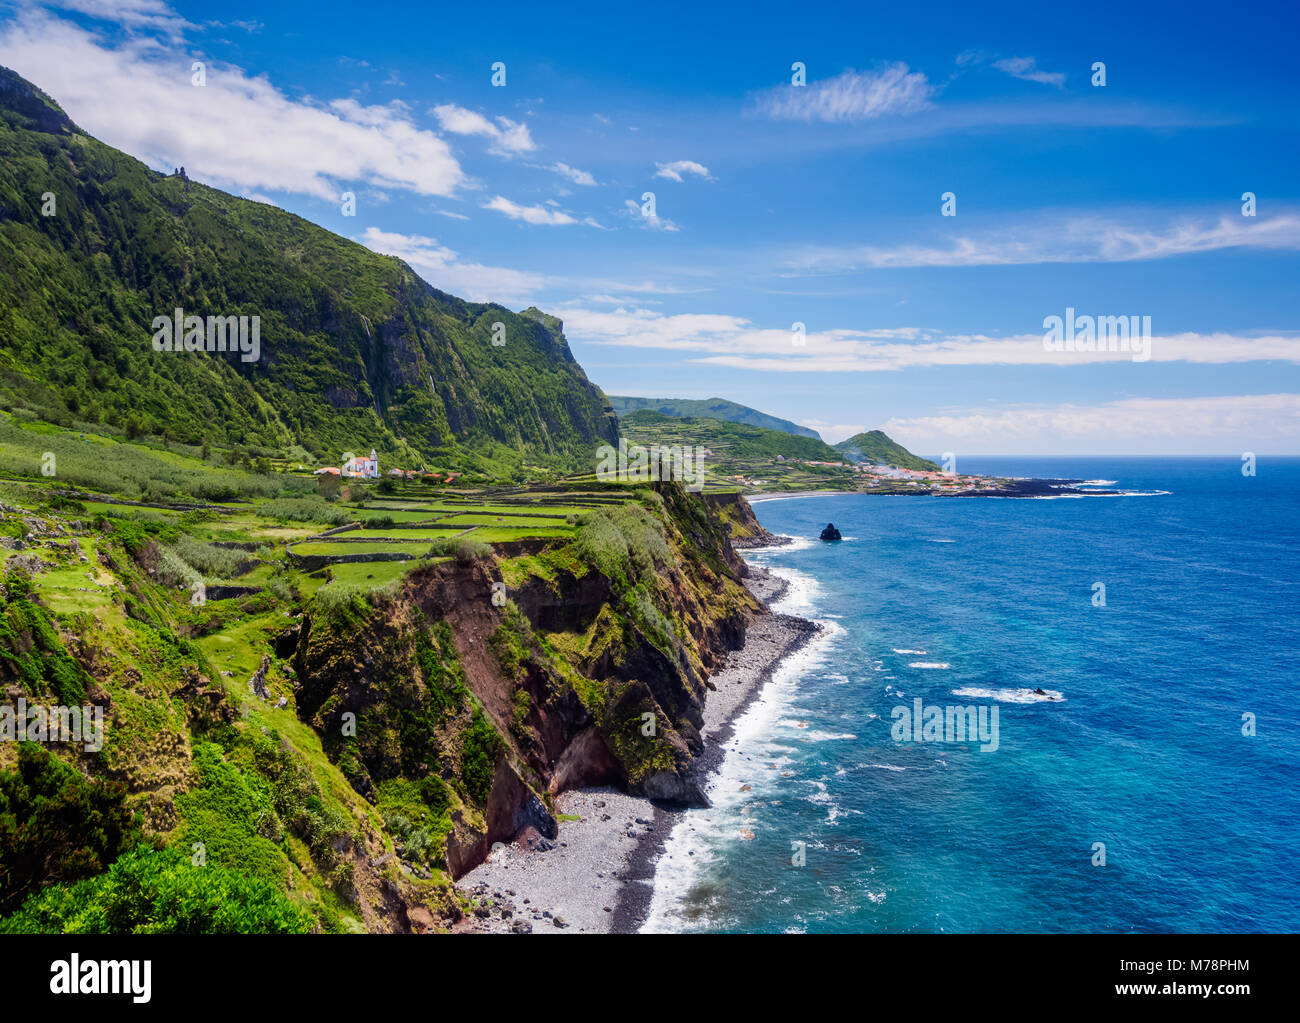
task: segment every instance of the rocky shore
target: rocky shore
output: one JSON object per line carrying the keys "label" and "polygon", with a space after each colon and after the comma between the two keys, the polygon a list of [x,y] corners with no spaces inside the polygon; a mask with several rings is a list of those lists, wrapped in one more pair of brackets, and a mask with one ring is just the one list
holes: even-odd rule
{"label": "rocky shore", "polygon": [[[486,861],[455,882],[475,906],[456,928],[459,933],[628,933],[636,931],[647,916],[652,895],[655,864],[674,825],[692,810],[665,807],[608,787],[563,792],[555,799],[560,828],[556,839],[497,846]],[[758,615],[746,632],[744,646],[730,654],[723,668],[710,678],[701,733],[705,747],[694,768],[703,789],[721,764],[734,723],[767,683],[783,659],[808,642],[819,631],[816,624],[797,617],[772,613]],[[751,568],[745,584],[765,605],[780,599],[788,582],[764,568]]]}

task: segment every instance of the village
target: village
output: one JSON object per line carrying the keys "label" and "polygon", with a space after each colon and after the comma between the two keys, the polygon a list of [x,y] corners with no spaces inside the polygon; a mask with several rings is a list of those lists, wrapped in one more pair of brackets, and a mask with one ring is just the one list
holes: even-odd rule
{"label": "village", "polygon": [[[363,479],[381,479],[377,451],[372,449],[369,456],[354,456],[343,460],[341,466],[324,466],[314,470],[313,474],[317,476],[331,475],[344,478]],[[405,470],[394,468],[387,471],[384,477],[394,479],[421,479],[436,483],[454,483],[462,474],[458,472],[438,473],[425,470]]]}
{"label": "village", "polygon": [[745,488],[783,488],[787,486],[790,471],[797,467],[824,476],[826,488],[861,492],[958,494],[983,492],[995,483],[990,478],[968,474],[947,473],[941,470],[916,470],[878,464],[788,458],[779,454],[770,462],[777,472],[766,474],[769,478],[759,478],[753,474],[733,474],[723,477],[721,482]]}

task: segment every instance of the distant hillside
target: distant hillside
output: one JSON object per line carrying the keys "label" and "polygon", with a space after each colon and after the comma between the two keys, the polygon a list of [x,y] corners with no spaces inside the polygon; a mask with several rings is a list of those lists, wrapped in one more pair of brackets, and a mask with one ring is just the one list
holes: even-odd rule
{"label": "distant hillside", "polygon": [[[252,446],[335,462],[345,450],[378,450],[409,465],[425,459],[492,472],[520,471],[523,462],[561,467],[588,465],[593,445],[616,439],[616,426],[602,393],[575,363],[557,320],[532,309],[518,315],[498,305],[467,302],[432,288],[408,266],[268,204],[244,200],[176,174],[165,175],[83,133],[48,96],[13,72],[0,67],[0,402],[24,416],[106,433],[159,435],[193,444]],[[260,358],[244,362],[238,354],[155,350],[153,321],[178,309],[191,317],[260,317]]]}
{"label": "distant hillside", "polygon": [[754,426],[798,436],[821,440],[820,434],[813,430],[734,402],[719,398],[697,400],[691,399],[653,399],[624,396],[610,396],[608,400],[619,415],[644,410],[649,410],[677,418],[708,418]]}
{"label": "distant hillside", "polygon": [[632,443],[648,444],[655,443],[699,445],[711,449],[717,458],[772,459],[780,455],[787,459],[807,459],[823,461],[842,461],[842,456],[819,438],[796,436],[781,431],[705,417],[682,418],[643,409],[620,418],[621,433]]}
{"label": "distant hillside", "polygon": [[941,469],[939,465],[913,454],[895,442],[879,429],[858,434],[834,445],[835,449],[851,462],[888,465],[920,471]]}

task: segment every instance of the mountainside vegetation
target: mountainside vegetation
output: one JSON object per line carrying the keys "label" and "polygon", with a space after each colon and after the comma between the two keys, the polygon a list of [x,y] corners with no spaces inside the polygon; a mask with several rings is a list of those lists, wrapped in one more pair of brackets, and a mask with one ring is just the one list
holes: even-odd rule
{"label": "mountainside vegetation", "polygon": [[798,436],[821,440],[820,435],[814,430],[722,398],[696,399],[653,399],[625,396],[609,396],[610,405],[621,416],[643,410],[647,410],[678,418],[709,418],[764,428]]}
{"label": "mountainside vegetation", "polygon": [[[0,67],[0,401],[20,416],[118,437],[150,436],[191,445],[247,446],[310,462],[336,464],[343,451],[370,451],[413,467],[428,461],[522,478],[536,467],[571,468],[589,464],[593,446],[616,438],[616,422],[601,393],[572,358],[559,321],[533,309],[517,314],[497,305],[466,302],[432,288],[399,259],[381,255],[270,205],[233,196],[178,174],[165,175],[81,132],[49,97],[11,71]],[[260,353],[255,362],[234,353],[154,350],[155,317],[172,318],[178,308],[187,316],[260,318]]]}
{"label": "mountainside vegetation", "polygon": [[921,471],[939,471],[941,467],[933,462],[915,455],[894,441],[879,429],[858,434],[834,445],[835,449],[846,459],[855,463],[867,463]]}
{"label": "mountainside vegetation", "polygon": [[690,444],[709,448],[718,460],[736,460],[770,459],[778,456],[816,460],[841,461],[841,454],[818,438],[810,438],[762,427],[702,417],[676,417],[649,410],[642,410],[620,417],[620,431],[631,443]]}

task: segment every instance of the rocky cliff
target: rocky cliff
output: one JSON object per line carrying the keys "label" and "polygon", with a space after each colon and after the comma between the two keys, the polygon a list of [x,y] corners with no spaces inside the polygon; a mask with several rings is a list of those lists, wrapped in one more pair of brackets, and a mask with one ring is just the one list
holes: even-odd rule
{"label": "rocky cliff", "polygon": [[[664,483],[627,507],[591,514],[574,540],[514,558],[454,559],[412,572],[396,595],[351,609],[335,620],[306,620],[295,655],[299,715],[322,734],[326,750],[359,793],[370,798],[396,778],[446,791],[446,864],[456,876],[480,862],[495,842],[509,841],[531,827],[542,838],[554,837],[551,797],[566,788],[611,783],[665,801],[697,805],[706,802],[694,777],[707,679],[728,651],[742,645],[746,624],[761,608],[740,583],[744,567],[711,504]],[[507,600],[494,602],[493,583],[505,581]]]}

